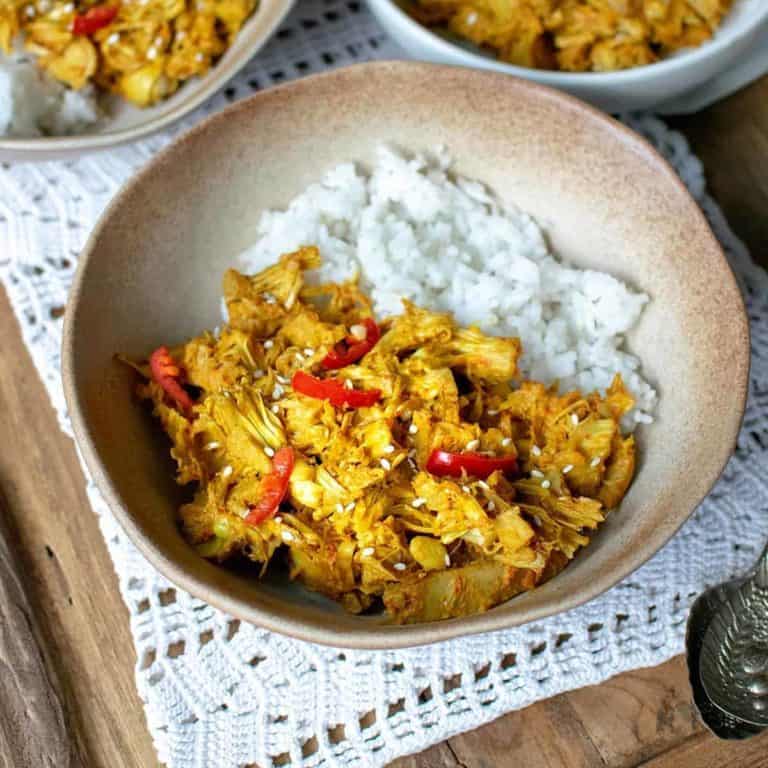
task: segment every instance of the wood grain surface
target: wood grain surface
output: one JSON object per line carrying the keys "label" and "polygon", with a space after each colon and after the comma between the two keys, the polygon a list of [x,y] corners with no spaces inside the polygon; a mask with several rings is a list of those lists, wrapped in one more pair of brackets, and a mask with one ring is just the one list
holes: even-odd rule
{"label": "wood grain surface", "polygon": [[[5,578],[4,596],[21,583],[27,597],[0,597],[0,703],[7,692],[8,641],[2,634],[10,624],[3,600],[28,604],[40,630],[30,634],[44,649],[48,681],[58,698],[40,699],[25,691],[29,706],[42,706],[39,722],[51,735],[49,762],[9,753],[19,749],[19,740],[8,742],[7,723],[21,709],[0,705],[0,766],[68,766],[67,760],[79,760],[87,768],[150,768],[158,765],[133,680],[135,657],[130,638],[127,615],[98,525],[85,496],[82,477],[71,441],[60,433],[53,412],[21,339],[5,295],[0,292],[0,440],[0,486],[6,494],[18,582]],[[717,741],[697,723],[690,700],[684,661],[679,657],[657,668],[626,673],[603,684],[562,695],[511,714],[473,732],[461,735],[418,755],[396,761],[390,768],[625,768],[768,768],[768,734],[739,745]],[[669,121],[686,134],[705,166],[711,189],[737,233],[744,239],[756,259],[768,267],[768,77],[701,114]],[[67,727],[69,747],[55,740],[60,727]],[[0,574],[11,554],[0,550]],[[30,645],[29,663],[35,666],[34,647]]]}

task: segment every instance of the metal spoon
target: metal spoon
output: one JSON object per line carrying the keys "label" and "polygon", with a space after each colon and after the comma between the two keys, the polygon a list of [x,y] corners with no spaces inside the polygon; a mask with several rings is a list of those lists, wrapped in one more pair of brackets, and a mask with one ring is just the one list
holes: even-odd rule
{"label": "metal spoon", "polygon": [[768,547],[753,570],[744,578],[734,580],[705,591],[694,603],[688,622],[687,651],[689,673],[695,703],[704,722],[718,737],[726,739],[744,739],[762,732],[768,725]]}

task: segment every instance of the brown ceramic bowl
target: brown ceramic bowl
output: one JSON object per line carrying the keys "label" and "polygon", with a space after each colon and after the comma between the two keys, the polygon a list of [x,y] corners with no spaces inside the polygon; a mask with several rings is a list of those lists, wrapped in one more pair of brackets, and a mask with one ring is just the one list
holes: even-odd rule
{"label": "brown ceramic bowl", "polygon": [[[77,439],[94,478],[126,532],[154,566],[181,587],[237,617],[306,640],[349,647],[395,648],[517,625],[569,609],[601,593],[637,568],[670,538],[714,484],[734,448],[744,408],[749,364],[748,326],[740,293],[722,252],[698,208],[672,170],[647,143],[616,122],[560,93],[500,74],[414,63],[378,63],[361,65],[305,79],[261,93],[204,122],[164,151],[119,194],[98,224],[81,258],[68,309],[63,354],[66,395]],[[456,171],[487,183],[502,198],[533,214],[546,229],[555,250],[580,266],[604,269],[648,293],[653,298],[628,342],[662,395],[655,424],[639,429],[639,469],[629,494],[574,562],[551,582],[479,616],[428,624],[393,626],[383,617],[355,617],[297,585],[249,579],[201,559],[178,532],[174,512],[187,493],[174,484],[167,442],[132,395],[133,373],[112,360],[116,351],[139,358],[161,343],[173,344],[218,324],[221,274],[254,239],[260,211],[282,205],[342,160],[368,162],[382,142],[417,151],[444,143],[456,159]]]}

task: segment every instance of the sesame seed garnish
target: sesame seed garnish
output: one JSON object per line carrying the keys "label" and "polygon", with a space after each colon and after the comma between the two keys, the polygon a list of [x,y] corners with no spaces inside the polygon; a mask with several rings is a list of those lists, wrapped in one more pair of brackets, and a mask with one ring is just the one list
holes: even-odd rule
{"label": "sesame seed garnish", "polygon": [[304,357],[300,352],[296,352],[298,353],[295,353],[295,360],[300,364],[304,362]]}
{"label": "sesame seed garnish", "polygon": [[590,463],[590,466],[593,468],[597,467],[600,463],[600,458],[598,457],[594,457]]}
{"label": "sesame seed garnish", "polygon": [[494,511],[496,507],[494,500],[490,500],[487,505],[487,509],[490,511]]}
{"label": "sesame seed garnish", "polygon": [[251,510],[250,507],[246,506],[239,511],[238,514],[241,518],[243,518],[247,517]]}
{"label": "sesame seed garnish", "polygon": [[158,54],[158,52],[155,47],[150,47],[147,51],[146,56],[150,61],[156,59]]}
{"label": "sesame seed garnish", "polygon": [[284,541],[288,542],[293,541],[295,537],[294,536],[290,531],[285,530],[281,532],[281,536],[283,540]]}
{"label": "sesame seed garnish", "polygon": [[269,446],[265,446],[264,448],[264,452],[267,456],[271,458],[274,457],[275,453],[274,449],[273,449]]}
{"label": "sesame seed garnish", "polygon": [[276,403],[272,405],[271,410],[274,414],[279,414],[280,410],[280,407],[278,403]]}
{"label": "sesame seed garnish", "polygon": [[230,477],[233,473],[233,467],[230,465],[226,465],[221,471],[221,476],[226,479],[226,478]]}
{"label": "sesame seed garnish", "polygon": [[546,479],[542,481],[541,486],[541,487],[545,489],[549,489],[551,486],[551,482],[547,479]]}
{"label": "sesame seed garnish", "polygon": [[205,58],[204,54],[202,52],[198,52],[195,56],[196,61],[201,62],[203,62]]}
{"label": "sesame seed garnish", "polygon": [[416,459],[417,452],[415,449],[411,449],[408,453],[408,458],[412,459]]}
{"label": "sesame seed garnish", "polygon": [[444,559],[444,563],[446,567],[450,567],[450,562],[451,564],[450,557],[446,552],[446,554]]}
{"label": "sesame seed garnish", "polygon": [[344,508],[344,512],[348,513],[352,512],[355,508],[356,506],[356,502],[354,501],[350,501]]}
{"label": "sesame seed garnish", "polygon": [[471,493],[471,489],[470,487],[466,485],[462,485],[461,488],[463,492],[468,494]]}
{"label": "sesame seed garnish", "polygon": [[466,23],[471,26],[475,24],[478,20],[478,16],[477,12],[473,11],[466,15]]}
{"label": "sesame seed garnish", "polygon": [[391,444],[388,444],[388,445],[384,447],[383,452],[386,454],[390,454],[394,452],[395,450],[395,446]]}
{"label": "sesame seed garnish", "polygon": [[407,566],[406,564],[401,562],[398,562],[393,565],[394,569],[398,571],[402,571],[406,570]]}
{"label": "sesame seed garnish", "polygon": [[335,510],[338,514],[342,514],[344,511],[344,506],[339,502],[337,502],[335,506]]}
{"label": "sesame seed garnish", "polygon": [[510,445],[512,441],[511,437],[506,437],[501,440],[501,446],[506,447]]}
{"label": "sesame seed garnish", "polygon": [[468,442],[465,447],[465,451],[474,451],[479,447],[480,443],[479,439],[473,439]]}
{"label": "sesame seed garnish", "polygon": [[567,474],[573,470],[574,466],[573,464],[569,464],[565,466],[564,466],[562,470],[562,474]]}
{"label": "sesame seed garnish", "polygon": [[284,395],[285,391],[282,385],[281,386],[278,382],[273,389],[272,393],[272,397],[275,401],[280,398]]}
{"label": "sesame seed garnish", "polygon": [[484,481],[484,480],[480,480],[476,482],[478,486],[485,490],[489,490],[491,488],[490,487],[487,482]]}
{"label": "sesame seed garnish", "polygon": [[314,355],[315,354],[315,350],[311,348],[305,348],[303,351],[304,355],[310,357]]}
{"label": "sesame seed garnish", "polygon": [[274,519],[275,522],[279,524],[282,523],[282,516],[276,516]]}
{"label": "sesame seed garnish", "polygon": [[274,341],[270,339],[269,339],[265,341],[263,345],[265,349],[271,349],[274,345]]}
{"label": "sesame seed garnish", "polygon": [[33,6],[28,6],[25,10],[26,16],[32,18],[35,14],[35,10]]}
{"label": "sesame seed garnish", "polygon": [[409,457],[408,456],[407,461],[409,465],[413,471],[417,471],[418,468],[416,463],[413,458]]}
{"label": "sesame seed garnish", "polygon": [[408,432],[412,435],[417,433],[418,431],[418,427],[417,425],[412,423],[409,427]]}
{"label": "sesame seed garnish", "polygon": [[579,419],[577,414],[576,413],[572,413],[570,417],[571,419],[572,424],[575,426],[579,424]]}
{"label": "sesame seed garnish", "polygon": [[157,36],[155,39],[154,44],[159,47],[164,45],[164,40],[162,36]]}
{"label": "sesame seed garnish", "polygon": [[186,31],[182,29],[183,30],[178,30],[175,35],[176,40],[181,40],[185,38],[186,36]]}
{"label": "sesame seed garnish", "polygon": [[498,415],[499,411],[498,409],[489,409],[486,411],[487,415],[493,416]]}
{"label": "sesame seed garnish", "polygon": [[262,294],[262,296],[267,304],[276,304],[277,300],[275,296],[270,293],[266,292]]}
{"label": "sesame seed garnish", "polygon": [[365,326],[361,324],[355,324],[350,327],[350,332],[353,337],[359,340],[364,340],[367,336],[367,330]]}
{"label": "sesame seed garnish", "polygon": [[279,374],[276,374],[276,380],[280,383],[284,385],[288,384],[290,380],[286,377]]}
{"label": "sesame seed garnish", "polygon": [[120,39],[120,34],[117,32],[110,34],[106,39],[106,44],[111,45],[116,44]]}
{"label": "sesame seed garnish", "polygon": [[211,441],[204,446],[204,450],[208,451],[212,451],[216,450],[220,447],[220,443],[217,441]]}
{"label": "sesame seed garnish", "polygon": [[346,379],[344,382],[344,387],[349,390],[350,390],[354,389],[354,385],[352,381],[350,379]]}
{"label": "sesame seed garnish", "polygon": [[544,473],[539,470],[535,469],[534,468],[531,472],[531,476],[538,478],[542,478],[544,477]]}
{"label": "sesame seed garnish", "polygon": [[365,557],[369,557],[375,554],[375,550],[373,547],[367,547],[361,550],[361,555]]}
{"label": "sesame seed garnish", "polygon": [[385,458],[381,458],[380,461],[380,465],[388,472],[391,468],[391,463]]}
{"label": "sesame seed garnish", "polygon": [[538,445],[533,445],[531,448],[531,454],[537,457],[541,456],[542,451],[541,450]]}
{"label": "sesame seed garnish", "polygon": [[258,379],[264,377],[265,373],[262,369],[255,369],[252,375],[254,379]]}
{"label": "sesame seed garnish", "polygon": [[415,497],[411,502],[411,506],[418,509],[422,506],[427,503],[426,499],[422,497]]}

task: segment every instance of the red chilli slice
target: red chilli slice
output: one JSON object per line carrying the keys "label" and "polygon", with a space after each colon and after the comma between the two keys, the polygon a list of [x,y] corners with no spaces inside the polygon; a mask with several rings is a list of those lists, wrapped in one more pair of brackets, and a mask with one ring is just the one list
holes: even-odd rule
{"label": "red chilli slice", "polygon": [[194,405],[193,401],[180,382],[182,371],[172,358],[166,346],[161,346],[152,353],[149,359],[151,373],[154,380],[178,405],[184,411],[189,411]]}
{"label": "red chilli slice", "polygon": [[515,457],[489,457],[482,454],[469,452],[463,453],[454,453],[437,449],[432,451],[427,462],[426,469],[432,474],[439,477],[446,476],[460,478],[465,474],[469,476],[485,479],[495,471],[501,471],[506,474],[517,473],[517,462]]}
{"label": "red chilli slice", "polygon": [[277,451],[272,461],[272,471],[263,477],[260,484],[260,497],[257,503],[250,506],[250,510],[244,521],[250,525],[255,526],[273,517],[287,494],[290,477],[292,473],[295,461],[294,453],[291,447],[285,446]]}
{"label": "red chilli slice", "polygon": [[377,389],[363,390],[347,389],[342,382],[336,379],[320,379],[301,371],[297,371],[292,378],[292,388],[299,393],[317,399],[327,400],[336,407],[348,407],[353,408],[370,407],[381,399],[381,390]]}

